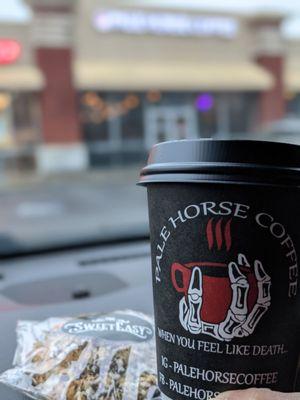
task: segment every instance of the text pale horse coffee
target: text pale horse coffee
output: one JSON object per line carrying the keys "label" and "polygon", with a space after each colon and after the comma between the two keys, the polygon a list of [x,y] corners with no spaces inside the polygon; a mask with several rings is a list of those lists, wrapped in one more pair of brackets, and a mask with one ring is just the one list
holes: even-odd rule
{"label": "text pale horse coffee", "polygon": [[152,256],[153,285],[159,385],[164,398],[207,400],[226,390],[254,387],[268,387],[274,390],[294,391],[300,344],[297,338],[300,332],[299,271],[298,256],[300,240],[298,204],[300,200],[300,151],[298,146],[261,142],[215,141],[193,140],[161,143],[153,148],[147,166],[142,170],[140,183],[147,186],[148,193]]}

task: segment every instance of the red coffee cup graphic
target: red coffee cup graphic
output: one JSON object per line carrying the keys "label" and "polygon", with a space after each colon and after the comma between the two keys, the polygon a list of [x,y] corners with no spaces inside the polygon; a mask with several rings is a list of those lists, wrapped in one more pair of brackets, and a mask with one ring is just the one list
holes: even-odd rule
{"label": "red coffee cup graphic", "polygon": [[259,260],[255,260],[252,267],[244,254],[238,254],[237,260],[229,263],[195,262],[184,264],[174,262],[171,267],[171,277],[172,283],[177,292],[182,296],[178,304],[180,322],[184,329],[194,334],[206,334],[223,341],[229,341],[236,337],[242,337],[251,335],[262,317],[269,308],[271,299],[270,293],[271,281],[262,264]]}

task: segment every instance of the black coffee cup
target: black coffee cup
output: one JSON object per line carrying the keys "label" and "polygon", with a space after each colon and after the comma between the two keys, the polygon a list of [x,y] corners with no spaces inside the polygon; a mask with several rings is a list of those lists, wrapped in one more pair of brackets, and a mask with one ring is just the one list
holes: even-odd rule
{"label": "black coffee cup", "polygon": [[139,183],[147,187],[148,193],[157,351],[158,379],[164,398],[205,400],[214,398],[219,393],[227,390],[257,387],[289,392],[294,391],[300,347],[300,299],[299,291],[300,211],[300,146],[270,142],[242,141],[184,140],[161,143],[153,147],[146,167],[142,170]]}

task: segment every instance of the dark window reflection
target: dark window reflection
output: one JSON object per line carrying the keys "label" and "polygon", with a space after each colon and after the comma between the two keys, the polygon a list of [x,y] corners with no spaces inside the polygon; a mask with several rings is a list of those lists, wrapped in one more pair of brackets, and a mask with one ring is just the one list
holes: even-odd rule
{"label": "dark window reflection", "polygon": [[80,95],[82,129],[84,138],[89,147],[92,158],[105,162],[127,162],[145,159],[147,152],[155,143],[164,141],[202,137],[213,137],[217,135],[223,135],[228,136],[252,131],[256,128],[250,124],[255,119],[257,95],[249,93],[233,93],[229,94],[201,92],[197,93],[173,92],[162,92],[153,90],[146,92],[85,92]]}

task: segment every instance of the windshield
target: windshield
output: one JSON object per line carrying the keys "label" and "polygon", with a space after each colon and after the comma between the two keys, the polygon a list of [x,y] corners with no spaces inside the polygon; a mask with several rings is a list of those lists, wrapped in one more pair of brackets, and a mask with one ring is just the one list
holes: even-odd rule
{"label": "windshield", "polygon": [[275,0],[264,1],[263,9],[260,0],[223,2],[218,0],[177,1],[31,0],[14,0],[6,3],[0,12],[0,256],[114,240],[148,237],[148,222],[145,189],[136,186],[140,169],[146,163],[148,151],[156,143],[168,140],[196,138],[238,138],[300,142],[300,34],[299,29],[300,5],[291,0],[280,4]]}

